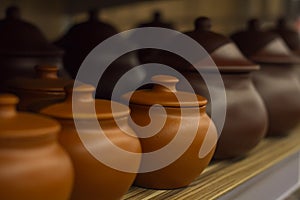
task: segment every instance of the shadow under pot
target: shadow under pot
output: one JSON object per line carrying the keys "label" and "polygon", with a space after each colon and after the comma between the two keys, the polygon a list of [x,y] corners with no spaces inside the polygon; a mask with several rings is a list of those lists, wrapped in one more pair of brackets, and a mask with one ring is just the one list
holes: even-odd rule
{"label": "shadow under pot", "polygon": [[292,54],[290,50],[286,46],[281,38],[277,35],[271,32],[261,30],[259,21],[255,19],[248,21],[248,30],[238,32],[232,35],[232,38],[236,43],[245,55],[255,62],[260,63],[261,67],[261,70],[253,73],[252,77],[255,87],[263,99],[268,112],[269,124],[267,135],[272,136],[285,136],[300,123],[300,88],[299,81],[297,77],[294,65],[300,63],[300,59]]}
{"label": "shadow under pot", "polygon": [[39,113],[56,118],[62,124],[62,129],[59,135],[59,141],[69,154],[73,163],[75,171],[75,179],[71,199],[76,200],[89,199],[93,200],[100,199],[120,199],[127,191],[132,184],[135,178],[139,167],[141,147],[138,139],[128,124],[129,108],[121,104],[115,102],[104,100],[95,100],[92,94],[96,89],[89,85],[78,84],[74,88],[71,85],[66,87],[67,96],[65,101],[43,108]]}
{"label": "shadow under pot", "polygon": [[141,187],[159,189],[173,189],[183,187],[188,185],[200,175],[203,170],[207,167],[213,155],[217,139],[217,131],[213,123],[206,113],[206,99],[200,96],[190,93],[178,91],[176,89],[177,78],[165,75],[157,75],[151,78],[156,83],[152,89],[138,90],[132,93],[128,93],[123,96],[124,101],[130,102],[132,120],[130,124],[137,134],[141,142],[143,153],[140,170],[135,180],[134,184]]}
{"label": "shadow under pot", "polygon": [[20,102],[17,109],[24,111],[32,111],[36,110],[41,107],[47,102],[47,103],[51,102],[55,103],[55,102],[63,100],[65,98],[66,94],[63,88],[74,80],[63,78],[58,77],[58,67],[54,66],[49,66],[41,65],[35,67],[35,71],[36,76],[33,78],[27,78],[23,77],[15,78],[6,82],[5,84],[9,92],[13,93],[20,97]]}
{"label": "shadow under pot", "polygon": [[[214,156],[215,159],[224,159],[245,156],[263,139],[266,133],[268,123],[267,112],[262,99],[256,90],[251,79],[251,72],[259,70],[259,66],[251,62],[244,57],[232,41],[228,38],[220,34],[210,31],[211,24],[209,18],[205,17],[199,17],[195,22],[195,30],[185,33],[199,43],[207,52],[206,58],[199,54],[198,71],[189,64],[179,69],[192,86],[196,93],[201,94],[209,100],[208,109],[210,115],[219,119],[219,124],[224,111],[225,119],[223,128],[218,124],[221,134],[219,138]],[[202,76],[204,76],[209,82],[205,82]],[[206,62],[208,58],[211,62]]]}
{"label": "shadow under pot", "polygon": [[31,200],[36,199],[55,200],[64,200],[69,199],[71,192],[73,181],[73,168],[70,158],[57,141],[57,134],[60,129],[59,123],[52,119],[40,115],[16,111],[16,106],[18,99],[15,95],[9,94],[0,94],[0,191],[0,199],[18,199]]}
{"label": "shadow under pot", "polygon": [[[54,65],[59,67],[61,71],[61,74],[67,77],[67,74],[63,72],[62,61],[63,51],[55,46],[48,42],[46,38],[40,30],[35,26],[21,19],[20,15],[20,11],[18,7],[12,7],[7,8],[6,13],[6,17],[0,21],[0,62],[1,70],[0,77],[1,83],[12,78],[21,76],[28,77],[32,77],[34,74],[34,70],[33,66],[42,63],[46,63],[49,65]],[[0,90],[5,90],[5,88],[0,88]]]}

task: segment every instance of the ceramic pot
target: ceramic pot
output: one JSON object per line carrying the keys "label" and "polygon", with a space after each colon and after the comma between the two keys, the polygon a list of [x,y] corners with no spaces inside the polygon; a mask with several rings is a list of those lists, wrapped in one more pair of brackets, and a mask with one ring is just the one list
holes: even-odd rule
{"label": "ceramic pot", "polygon": [[[131,125],[138,135],[141,142],[143,153],[150,153],[158,151],[164,148],[170,148],[163,153],[157,153],[151,156],[150,160],[142,159],[141,166],[154,165],[160,165],[163,160],[168,160],[176,155],[176,159],[172,160],[164,165],[160,166],[156,169],[147,171],[142,169],[135,179],[135,185],[148,188],[163,189],[171,189],[183,187],[189,185],[193,180],[199,176],[209,163],[213,155],[217,138],[217,132],[215,126],[206,113],[205,109],[207,101],[203,97],[194,95],[190,93],[177,91],[175,85],[178,79],[172,76],[160,75],[155,75],[152,79],[156,84],[152,89],[148,89],[135,91],[132,95],[129,93],[123,96],[124,100],[130,100],[131,116],[132,120]],[[149,125],[151,126],[145,129],[138,128],[138,126],[144,127]],[[161,108],[158,104],[163,107],[164,112],[161,112]],[[167,144],[172,146],[167,147]],[[179,149],[180,153],[177,154]]]}
{"label": "ceramic pot", "polygon": [[[251,72],[259,70],[259,66],[251,62],[244,57],[232,41],[228,38],[220,34],[210,31],[211,23],[209,18],[205,17],[199,17],[195,22],[195,30],[185,33],[199,43],[207,51],[219,70],[224,84],[226,96],[226,116],[223,129],[219,138],[214,158],[219,159],[223,159],[244,156],[252,150],[262,139],[265,136],[268,123],[267,114],[265,107],[261,98],[255,88],[251,80]],[[209,99],[209,108],[211,101],[207,86],[200,74],[192,67],[187,66],[181,69],[184,75],[189,80],[196,93],[202,93],[205,97]],[[211,80],[214,80],[218,75],[218,73],[200,69],[201,73]],[[210,86],[213,90],[218,91],[222,90],[220,85],[212,83]],[[214,102],[215,109],[220,110],[221,102]],[[222,93],[218,93],[219,97],[216,99],[222,99]]]}
{"label": "ceramic pot", "polygon": [[[140,159],[130,159],[126,156],[121,156],[114,151],[114,146],[126,151],[134,153],[140,153],[141,149],[139,141],[128,124],[129,108],[123,105],[105,100],[94,100],[91,94],[95,91],[94,87],[87,85],[83,85],[73,88],[67,87],[67,96],[65,101],[43,108],[40,113],[56,118],[62,124],[62,129],[59,135],[59,141],[69,154],[73,162],[75,173],[75,178],[74,187],[72,192],[71,199],[75,200],[92,199],[120,199],[127,191],[136,177],[136,173],[130,172],[124,172],[114,168],[95,158],[89,151],[93,151],[99,154],[103,155],[116,162],[121,166],[128,165],[132,166],[133,170],[138,170]],[[81,110],[75,112],[72,108],[72,96],[75,95],[73,102],[73,106]],[[97,124],[101,126],[102,130],[92,125],[95,119]],[[115,106],[118,109],[112,114],[111,105]],[[96,114],[94,115],[90,111],[91,108],[96,108]],[[108,141],[98,136],[103,134],[107,137]],[[82,125],[80,129],[78,123]],[[128,131],[125,134],[124,130]],[[90,146],[90,149],[85,148]]]}
{"label": "ceramic pot", "polygon": [[261,70],[253,73],[252,77],[255,87],[262,97],[268,112],[269,121],[268,134],[270,136],[283,136],[288,134],[290,130],[299,124],[300,116],[300,89],[299,84],[294,66],[295,63],[299,63],[300,59],[293,55],[278,35],[268,31],[262,31],[260,28],[260,22],[255,19],[248,21],[248,30],[238,32],[232,35],[232,38],[236,43],[244,54],[254,61],[261,64]]}
{"label": "ceramic pot", "polygon": [[[40,64],[54,65],[59,67],[62,74],[66,76],[62,68],[62,61],[63,51],[60,49],[49,43],[45,37],[39,29],[35,26],[25,21],[20,18],[20,10],[16,7],[9,7],[6,11],[6,17],[0,21],[0,61],[1,69],[0,78],[1,82],[12,78],[21,76],[30,77],[34,76],[34,70],[33,66]],[[2,92],[4,89],[2,87]]]}
{"label": "ceramic pot", "polygon": [[27,78],[23,77],[15,78],[6,82],[5,84],[8,90],[13,93],[20,97],[21,100],[18,106],[18,110],[29,111],[35,110],[42,106],[43,102],[53,101],[54,102],[64,99],[66,94],[65,95],[64,87],[74,81],[67,78],[58,77],[58,67],[52,66],[41,65],[35,67],[35,72],[36,76],[33,78]]}
{"label": "ceramic pot", "polygon": [[0,195],[0,199],[22,199],[26,200],[39,199],[51,200],[55,199],[60,200],[65,200],[69,199],[73,182],[73,169],[70,158],[60,145],[58,144],[56,134],[60,129],[58,122],[49,118],[33,114],[25,113],[16,111],[16,105],[19,99],[15,96],[10,94],[0,94],[0,149],[0,187],[1,191]]}
{"label": "ceramic pot", "polygon": [[[112,26],[98,19],[98,12],[94,10],[89,13],[90,17],[88,21],[77,24],[71,27],[67,33],[60,39],[56,43],[57,45],[65,50],[64,61],[64,66],[71,75],[71,77],[75,79],[79,69],[86,56],[99,44],[110,37],[118,33],[118,31]],[[98,63],[93,63],[93,67],[97,67],[97,69],[107,67],[99,81],[96,94],[96,98],[105,99],[112,99],[112,92],[116,83],[122,76],[125,73],[134,67],[139,65],[139,61],[136,52],[130,52],[121,56],[108,66],[101,62],[115,55],[110,55],[106,52],[101,52],[98,57]],[[122,85],[122,93],[117,94],[117,98],[127,92],[131,91],[130,88],[133,85],[139,85],[144,79],[146,72],[143,70],[135,70],[130,78],[126,78],[126,85]],[[127,45],[132,45],[127,43],[125,39],[122,41],[118,41],[120,46]],[[80,81],[92,84],[87,77],[87,80],[80,80]],[[92,70],[90,73],[93,74]]]}

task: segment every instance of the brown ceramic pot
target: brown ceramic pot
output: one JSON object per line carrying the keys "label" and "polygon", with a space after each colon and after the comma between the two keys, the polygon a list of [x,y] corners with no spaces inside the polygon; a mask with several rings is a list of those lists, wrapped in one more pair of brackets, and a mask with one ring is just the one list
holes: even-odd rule
{"label": "brown ceramic pot", "polygon": [[[261,98],[255,88],[251,80],[251,73],[258,70],[259,66],[251,62],[244,57],[232,41],[226,37],[217,33],[210,31],[211,23],[209,19],[205,17],[199,17],[195,22],[195,31],[185,33],[203,46],[205,50],[209,53],[219,70],[224,83],[227,103],[226,108],[226,116],[223,129],[219,138],[214,158],[221,159],[237,157],[246,155],[250,151],[258,144],[265,135],[268,123],[267,114],[265,107]],[[206,98],[211,99],[206,84],[200,74],[192,67],[180,68],[184,75],[190,81],[196,93],[202,93]],[[208,69],[201,72],[209,79],[214,80],[218,74],[210,72]],[[209,86],[216,91],[222,90],[217,83]],[[217,111],[222,104],[214,101]],[[221,93],[219,93],[219,99],[222,99]]]}
{"label": "brown ceramic pot", "polygon": [[256,88],[262,97],[268,112],[269,122],[268,134],[273,136],[278,135],[282,136],[288,134],[290,130],[299,124],[300,118],[300,89],[294,66],[295,63],[299,63],[300,59],[293,55],[278,35],[268,31],[262,31],[260,28],[260,22],[254,19],[249,21],[249,26],[248,30],[238,32],[232,35],[232,38],[236,43],[244,54],[254,61],[261,64],[261,70],[252,74],[252,78]]}
{"label": "brown ceramic pot", "polygon": [[1,82],[10,79],[14,77],[22,76],[31,77],[34,75],[34,71],[33,66],[40,64],[45,64],[58,66],[61,70],[62,74],[66,75],[66,73],[63,73],[62,66],[62,61],[63,51],[54,46],[50,44],[40,30],[35,26],[25,21],[20,18],[20,10],[16,7],[9,7],[6,11],[6,17],[0,21],[0,61],[1,69],[0,78]]}
{"label": "brown ceramic pot", "polygon": [[[94,100],[92,96],[95,88],[87,85],[82,85],[72,89],[67,87],[67,96],[65,101],[42,109],[40,113],[57,118],[63,127],[59,135],[59,141],[69,154],[73,162],[75,171],[75,181],[71,199],[76,199],[80,200],[87,199],[93,200],[94,199],[120,199],[127,191],[136,177],[136,173],[129,173],[118,170],[104,164],[93,156],[89,151],[92,150],[97,153],[103,154],[113,160],[122,166],[126,165],[130,165],[137,171],[140,163],[140,159],[132,160],[126,157],[114,153],[112,144],[128,152],[140,153],[141,149],[139,141],[134,135],[128,124],[129,108],[123,105],[105,100]],[[94,117],[101,126],[102,130],[93,127],[93,121]],[[73,100],[73,106],[77,107],[80,111],[73,112],[72,107],[72,91],[75,96]],[[101,133],[106,135],[110,142],[98,138]],[[75,120],[79,123],[83,124],[84,128],[76,129],[75,124]],[[91,108],[96,108],[96,116],[89,112]],[[115,106],[118,109],[112,114],[111,105]],[[83,134],[79,136],[78,131],[79,129]],[[85,149],[87,145],[92,149]],[[85,139],[83,144],[82,138]],[[124,130],[128,131],[125,134]]]}
{"label": "brown ceramic pot", "polygon": [[[88,21],[73,25],[64,36],[55,43],[65,50],[64,61],[64,66],[71,75],[72,78],[75,78],[82,63],[88,54],[99,44],[110,37],[118,33],[118,32],[113,26],[98,19],[98,12],[94,10],[89,12],[90,18]],[[102,99],[111,99],[113,89],[118,80],[122,77],[122,75],[134,67],[139,65],[139,61],[136,52],[130,52],[121,56],[108,66],[102,63],[101,62],[112,56],[111,55],[103,53],[98,57],[100,62],[93,64],[100,68],[107,67],[100,80],[97,88],[96,97]],[[132,76],[126,80],[126,85],[122,85],[123,87],[121,90],[125,92],[121,94],[117,94],[118,97],[127,92],[131,91],[129,88],[133,85],[139,85],[140,82],[144,80],[145,74],[144,70],[136,70]],[[119,46],[128,45],[125,40],[120,42]],[[88,83],[89,80],[79,80]]]}
{"label": "brown ceramic pot", "polygon": [[58,67],[54,66],[45,66],[41,65],[35,67],[35,71],[36,77],[32,78],[27,78],[23,77],[15,78],[6,82],[7,88],[9,91],[19,96],[21,100],[18,106],[19,110],[29,111],[30,110],[35,110],[36,107],[40,107],[43,102],[53,101],[53,102],[61,100],[65,98],[65,94],[64,87],[74,80],[72,80],[65,78],[58,77]]}
{"label": "brown ceramic pot", "polygon": [[0,174],[0,199],[18,199],[31,200],[35,199],[56,200],[65,200],[69,199],[73,182],[73,169],[70,158],[57,141],[56,134],[60,129],[59,124],[55,121],[46,117],[16,111],[16,105],[18,101],[16,96],[9,94],[1,94],[0,97]]}
{"label": "brown ceramic pot", "polygon": [[[133,120],[131,124],[133,128],[139,136],[141,142],[143,153],[150,153],[155,152],[171,144],[173,149],[161,154],[155,154],[151,159],[146,161],[142,159],[141,166],[145,165],[160,164],[163,160],[167,160],[176,154],[177,150],[182,151],[178,158],[154,170],[145,171],[142,173],[143,169],[141,169],[135,180],[135,185],[148,188],[163,189],[171,189],[183,187],[188,185],[196,178],[197,178],[209,163],[213,155],[217,138],[217,132],[215,126],[206,113],[206,99],[200,96],[185,92],[177,91],[175,84],[179,81],[175,77],[163,75],[157,75],[152,78],[157,84],[151,89],[141,90],[135,91],[130,98],[131,93],[124,95],[123,99],[130,100],[131,116]],[[150,124],[150,122],[155,124],[144,130],[137,128],[134,123],[143,127]],[[161,112],[157,104],[163,106],[165,112]],[[183,98],[183,100],[178,101],[177,97]],[[186,150],[184,146],[188,140]],[[201,150],[203,155],[199,155]],[[180,127],[182,132],[179,133]]]}

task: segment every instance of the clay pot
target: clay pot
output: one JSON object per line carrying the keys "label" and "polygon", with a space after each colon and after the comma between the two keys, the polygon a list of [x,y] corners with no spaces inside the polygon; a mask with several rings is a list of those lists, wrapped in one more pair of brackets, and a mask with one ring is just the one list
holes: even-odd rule
{"label": "clay pot", "polygon": [[[177,91],[175,84],[179,81],[175,77],[163,75],[155,75],[152,79],[156,84],[153,89],[143,90],[138,90],[133,93],[129,93],[123,96],[124,100],[130,100],[131,116],[132,120],[131,125],[139,137],[141,142],[143,153],[152,153],[160,150],[164,148],[171,148],[163,153],[157,153],[151,156],[150,160],[142,159],[141,166],[154,165],[162,163],[162,161],[170,159],[180,151],[177,158],[154,170],[144,171],[140,167],[140,171],[135,180],[135,185],[148,188],[163,189],[171,189],[183,187],[189,185],[193,180],[199,176],[209,163],[213,155],[217,138],[217,132],[215,126],[206,113],[206,99],[186,92]],[[139,125],[143,127],[151,125],[146,130],[138,128]],[[162,106],[165,112],[162,112],[158,104]],[[201,151],[205,152],[201,155]],[[167,144],[172,146],[167,147]]]}
{"label": "clay pot", "polygon": [[[54,65],[59,67],[62,74],[66,75],[62,69],[62,61],[63,51],[60,49],[49,43],[45,37],[39,29],[35,26],[25,21],[20,18],[20,10],[16,7],[9,7],[6,11],[6,17],[0,21],[0,63],[1,67],[0,80],[4,82],[6,80],[10,80],[11,78],[20,76],[31,77],[33,76],[34,72],[33,66],[40,64]],[[1,88],[2,92],[5,88]]]}
{"label": "clay pot", "polygon": [[[244,156],[256,146],[265,135],[268,122],[266,109],[261,98],[255,88],[251,80],[251,72],[259,70],[259,66],[251,62],[244,57],[232,41],[228,38],[220,34],[210,31],[211,25],[210,19],[206,17],[199,17],[195,22],[195,30],[185,33],[199,43],[207,51],[219,70],[224,83],[227,103],[226,108],[226,116],[223,129],[219,138],[214,158],[219,159],[223,159]],[[211,105],[210,95],[206,84],[200,74],[194,68],[187,64],[178,68],[190,82],[196,93],[202,93],[209,101],[209,109]],[[209,68],[205,70],[200,69],[201,73],[211,80],[213,80],[219,75],[215,72],[210,72]],[[210,87],[217,91],[222,90],[221,86],[213,83]],[[220,110],[221,102],[214,102],[215,109]],[[222,93],[218,93],[217,99],[222,99]]]}
{"label": "clay pot", "polygon": [[[112,26],[98,19],[98,11],[93,10],[89,12],[90,18],[88,21],[73,25],[63,37],[56,42],[57,45],[65,50],[64,61],[64,66],[71,76],[74,80],[83,61],[86,57],[95,47],[108,38],[118,33],[118,31]],[[121,56],[108,66],[101,63],[101,60],[105,60],[112,55],[99,55],[99,63],[94,63],[97,67],[101,68],[108,67],[100,79],[97,89],[96,97],[102,99],[111,99],[113,89],[118,80],[122,77],[122,75],[134,67],[140,65],[136,53],[137,52],[129,52],[122,56]],[[144,70],[137,70],[130,78],[126,80],[126,84],[123,89],[124,93],[118,94],[119,96],[132,90],[128,89],[133,85],[137,85],[144,80],[145,74]],[[124,44],[120,44],[120,46],[127,45],[124,38]],[[89,80],[79,80],[88,83]]]}
{"label": "clay pot", "polygon": [[255,19],[248,21],[248,30],[238,32],[232,35],[232,38],[244,54],[253,61],[261,64],[261,70],[253,73],[252,76],[253,81],[256,88],[264,100],[268,113],[269,120],[268,135],[273,136],[277,135],[284,136],[299,123],[300,117],[300,88],[295,69],[293,65],[300,62],[299,58],[293,55],[289,49],[285,45],[283,40],[277,35],[271,32],[261,30],[259,21]]}
{"label": "clay pot", "polygon": [[70,159],[66,153],[57,142],[56,134],[60,129],[59,124],[52,119],[34,114],[25,113],[16,111],[16,105],[19,99],[15,96],[10,94],[1,94],[0,97],[0,174],[0,199],[22,199],[27,200],[40,199],[51,200],[55,199],[60,200],[65,200],[69,199],[73,182],[73,168]]}
{"label": "clay pot", "polygon": [[[102,163],[102,161],[95,158],[90,152],[91,151],[101,154],[116,162],[121,166],[128,165],[132,166],[133,170],[138,170],[140,158],[133,160],[115,153],[114,146],[126,151],[136,153],[140,153],[141,149],[139,141],[134,135],[128,124],[129,108],[123,105],[105,100],[94,100],[91,94],[95,91],[94,87],[87,85],[81,85],[73,89],[69,87],[66,88],[67,94],[66,100],[60,103],[54,104],[41,110],[40,113],[56,118],[61,123],[62,129],[59,135],[59,141],[69,154],[73,162],[75,171],[75,178],[74,187],[72,192],[71,199],[92,199],[120,199],[127,191],[136,177],[136,173],[130,172],[124,172]],[[93,125],[94,119],[101,126],[102,131]],[[104,134],[109,140],[107,141],[99,136]],[[117,111],[112,112],[111,105],[116,107]],[[90,110],[96,108],[96,114],[91,113]],[[72,95],[76,95],[73,98],[73,110],[72,107]],[[80,109],[80,111],[74,111],[74,107]],[[75,120],[77,123],[77,129],[75,126]],[[78,124],[82,125],[79,129]],[[128,131],[125,134],[124,130]],[[90,147],[88,150],[86,147]]]}
{"label": "clay pot", "polygon": [[42,106],[43,102],[47,102],[51,101],[55,102],[64,99],[66,94],[65,95],[64,87],[69,84],[72,80],[66,78],[62,78],[58,77],[58,67],[52,66],[41,65],[35,67],[35,72],[36,76],[33,78],[18,77],[8,81],[6,83],[8,90],[13,93],[20,97],[21,100],[18,106],[18,110],[29,111],[35,110]]}

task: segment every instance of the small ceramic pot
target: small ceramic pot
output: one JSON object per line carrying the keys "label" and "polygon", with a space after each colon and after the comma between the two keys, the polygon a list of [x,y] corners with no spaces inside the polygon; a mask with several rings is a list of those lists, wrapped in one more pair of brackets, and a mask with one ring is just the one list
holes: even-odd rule
{"label": "small ceramic pot", "polygon": [[59,123],[52,119],[34,114],[25,113],[16,111],[16,105],[19,99],[15,96],[10,94],[1,94],[0,98],[0,184],[1,193],[0,194],[0,199],[22,199],[27,200],[40,199],[51,200],[55,199],[60,200],[66,200],[70,197],[73,181],[73,169],[71,161],[67,154],[59,144],[58,145],[56,134],[60,129]]}
{"label": "small ceramic pot", "polygon": [[[64,61],[64,68],[68,71],[72,78],[75,78],[82,63],[88,54],[99,44],[110,37],[118,33],[118,31],[111,25],[98,19],[98,12],[94,10],[95,11],[90,11],[90,17],[88,21],[77,24],[71,27],[67,33],[55,43],[57,45],[65,50]],[[129,70],[139,65],[139,61],[135,51],[124,54],[121,56],[108,66],[103,62],[114,55],[110,55],[106,52],[101,52],[98,57],[98,63],[90,67],[105,68],[105,71],[100,79],[96,92],[96,98],[103,99],[111,99],[115,100],[125,93],[129,92],[132,86],[139,85],[144,79],[146,72],[141,69],[133,71],[131,77],[126,79],[126,84],[122,86],[120,94],[116,94],[117,98],[112,98],[112,92],[119,79]],[[124,45],[132,45],[127,43],[125,39],[123,41],[119,41],[121,46]],[[86,83],[95,84],[87,81],[90,80],[79,80]]]}
{"label": "small ceramic pot", "polygon": [[39,29],[35,26],[25,21],[20,18],[20,10],[16,7],[9,7],[6,11],[6,17],[0,21],[0,59],[1,71],[0,75],[1,85],[2,87],[2,81],[4,82],[13,78],[23,76],[27,77],[31,77],[34,75],[34,71],[33,66],[43,63],[49,65],[54,65],[59,67],[62,74],[66,75],[63,70],[62,65],[62,61],[63,51],[60,49],[49,43],[45,37]]}
{"label": "small ceramic pot", "polygon": [[[108,200],[113,199],[120,199],[127,191],[133,182],[140,163],[140,156],[136,159],[130,159],[126,156],[121,156],[115,152],[115,146],[127,152],[136,153],[141,153],[141,147],[139,141],[128,124],[129,108],[123,105],[105,100],[95,100],[92,94],[96,88],[88,85],[81,85],[73,89],[69,87],[66,88],[67,92],[67,96],[65,101],[43,108],[40,113],[56,118],[62,124],[62,129],[59,135],[59,141],[69,154],[73,162],[75,171],[75,178],[74,187],[72,192],[71,199],[75,200],[90,199],[104,199]],[[92,155],[90,151],[103,155],[116,162],[121,166],[130,165],[135,172],[123,172],[112,166],[106,164]],[[72,98],[74,94],[73,106],[81,110],[73,112],[72,105]],[[96,120],[97,124],[101,126],[102,130],[97,127],[93,126],[93,120]],[[104,135],[110,140],[99,139],[99,135]],[[96,108],[96,115],[90,112],[91,108]],[[112,105],[116,107],[116,111],[112,112],[111,107]],[[78,123],[85,127],[78,128]]]}
{"label": "small ceramic pot", "polygon": [[65,98],[65,94],[64,87],[74,80],[58,77],[58,67],[54,66],[46,66],[40,65],[42,66],[36,66],[35,69],[36,77],[32,78],[26,78],[18,77],[20,78],[15,78],[6,82],[5,84],[8,90],[13,93],[20,97],[21,100],[18,106],[18,110],[29,111],[36,110],[37,107],[41,107],[44,102],[53,101],[53,102],[61,100]]}
{"label": "small ceramic pot", "polygon": [[[265,107],[261,98],[255,88],[251,80],[251,72],[259,70],[259,66],[251,62],[244,57],[232,41],[228,38],[220,34],[210,31],[211,23],[209,18],[205,17],[199,17],[195,22],[195,30],[185,33],[204,47],[218,68],[224,84],[226,96],[226,116],[223,129],[219,138],[214,158],[219,159],[223,159],[244,156],[252,150],[262,139],[265,136],[268,123],[267,114]],[[197,93],[202,93],[211,102],[207,86],[200,74],[192,67],[182,67],[181,70],[186,78],[187,78]],[[202,70],[201,72],[212,81],[219,75],[208,70]],[[218,84],[211,84],[210,87],[217,91],[223,90]],[[218,102],[212,102],[218,111],[222,103]],[[221,92],[218,99],[222,99]]]}
{"label": "small ceramic pot", "polygon": [[288,134],[290,130],[299,124],[300,118],[300,88],[295,69],[293,64],[300,63],[300,59],[292,54],[283,41],[278,35],[268,31],[262,31],[260,28],[260,22],[255,19],[249,21],[248,30],[238,32],[232,35],[232,38],[244,54],[253,61],[261,64],[261,70],[253,73],[252,76],[253,81],[256,88],[263,99],[268,112],[269,121],[268,134],[270,136],[283,136]]}
{"label": "small ceramic pot", "polygon": [[[168,148],[170,149],[161,151],[165,153],[157,153],[151,156],[149,160],[142,159],[141,166],[160,165],[152,170],[141,169],[135,180],[135,185],[148,188],[163,189],[171,189],[183,187],[189,185],[194,179],[198,177],[201,173],[208,165],[213,155],[217,139],[217,132],[215,126],[206,113],[206,99],[200,96],[185,92],[177,91],[175,84],[179,81],[175,77],[163,75],[156,75],[151,79],[156,83],[152,89],[140,90],[127,94],[123,96],[124,100],[130,101],[131,115],[132,120],[131,125],[140,138],[142,149],[144,154],[156,152]],[[176,159],[172,160],[164,165],[160,166],[162,162],[174,157],[174,154]],[[164,112],[161,111],[161,107],[157,104],[163,106]],[[139,126],[146,128],[140,130]]]}

